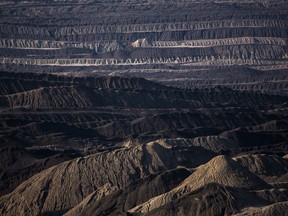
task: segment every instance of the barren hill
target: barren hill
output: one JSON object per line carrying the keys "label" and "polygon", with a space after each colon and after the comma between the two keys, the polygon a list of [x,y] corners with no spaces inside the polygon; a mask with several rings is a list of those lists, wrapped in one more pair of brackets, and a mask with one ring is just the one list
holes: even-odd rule
{"label": "barren hill", "polygon": [[167,192],[175,187],[191,174],[188,170],[180,168],[181,169],[176,169],[167,171],[159,174],[152,174],[139,180],[123,189],[114,192],[109,195],[98,200],[94,193],[85,198],[81,203],[66,213],[67,216],[71,215],[119,215],[123,214],[131,208],[136,206],[144,202],[153,197],[163,193]]}
{"label": "barren hill", "polygon": [[0,4],[0,215],[72,215],[166,215],[272,215],[285,215],[288,201],[288,176],[287,171],[288,135],[288,5],[286,0],[205,0],[48,0],[3,0]]}
{"label": "barren hill", "polygon": [[[1,181],[2,185],[1,194],[10,192],[24,180],[49,167],[65,160],[123,146],[123,142],[131,141],[139,144],[157,140],[160,144],[168,144],[174,147],[183,146],[200,146],[218,153],[222,153],[234,155],[248,150],[243,148],[250,146],[260,146],[255,151],[266,151],[269,147],[264,145],[274,145],[275,151],[288,151],[284,144],[287,140],[286,108],[287,96],[276,96],[251,92],[242,92],[221,87],[195,90],[185,90],[166,86],[140,78],[106,77],[72,77],[46,74],[14,73],[0,72],[0,97],[1,113],[0,130],[1,149],[0,154],[6,154],[12,161],[3,167]],[[10,147],[17,147],[17,152],[23,152],[23,161],[30,161],[19,166],[18,159],[13,160],[13,154]]]}
{"label": "barren hill", "polygon": [[[120,149],[109,152],[100,153],[66,162],[50,168],[40,173],[35,175],[20,185],[10,194],[4,196],[0,199],[1,205],[1,215],[12,215],[10,214],[22,215],[26,214],[35,215],[42,213],[59,213],[64,212],[75,206],[79,203],[87,196],[96,190],[94,195],[99,199],[117,189],[120,189],[137,179],[144,177],[150,174],[175,168],[183,163],[184,161],[192,167],[199,165],[200,160],[193,161],[193,157],[198,157],[192,149],[183,154],[180,149],[170,150],[156,144],[151,144],[143,146],[127,149]],[[212,154],[206,156],[206,161],[210,159]]]}
{"label": "barren hill", "polygon": [[259,188],[264,188],[269,186],[257,176],[253,174],[247,169],[241,166],[241,165],[229,158],[224,156],[219,156],[214,158],[206,164],[201,166],[177,187],[169,192],[159,196],[151,199],[145,203],[134,208],[130,211],[133,213],[145,213],[162,206],[190,192],[200,188],[210,183],[217,183],[226,186],[238,188],[254,189]]}

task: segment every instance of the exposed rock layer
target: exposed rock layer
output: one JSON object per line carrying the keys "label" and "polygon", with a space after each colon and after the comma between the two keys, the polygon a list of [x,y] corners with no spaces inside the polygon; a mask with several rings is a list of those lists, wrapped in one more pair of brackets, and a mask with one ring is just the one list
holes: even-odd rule
{"label": "exposed rock layer", "polygon": [[[280,74],[283,69],[287,72],[287,27],[287,5],[285,1],[246,1],[242,2],[230,1],[165,1],[150,1],[140,0],[135,2],[123,1],[56,1],[40,2],[9,1],[2,3],[0,18],[0,68],[10,71],[43,72],[84,71],[90,73],[94,72],[107,74],[116,72],[125,76],[131,76],[131,68],[139,76],[168,83],[174,86],[191,88],[200,87],[207,87],[206,80],[214,85],[224,85],[235,89],[252,90],[282,94],[287,94],[287,74],[276,82],[268,82],[262,79],[271,77],[266,75],[266,71],[272,70],[276,74]],[[237,76],[228,78],[221,71],[234,66],[245,66],[245,70],[235,70]],[[213,72],[215,67],[221,67],[220,73],[221,79],[201,73],[202,69]],[[264,76],[248,76],[244,72],[253,69],[259,70]],[[201,76],[196,79],[194,72],[200,67],[205,67],[200,70]],[[177,69],[171,72],[163,71],[163,67]],[[166,76],[157,76],[160,71]]]}

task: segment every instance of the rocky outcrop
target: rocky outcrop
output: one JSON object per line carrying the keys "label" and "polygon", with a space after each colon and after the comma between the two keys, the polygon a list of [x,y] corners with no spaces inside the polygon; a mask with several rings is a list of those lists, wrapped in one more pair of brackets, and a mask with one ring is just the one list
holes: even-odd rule
{"label": "rocky outcrop", "polygon": [[220,136],[199,136],[199,137],[192,139],[177,138],[175,139],[164,139],[154,141],[163,145],[172,147],[175,146],[197,146],[216,152],[220,152],[220,151],[239,147],[239,144],[236,142]]}

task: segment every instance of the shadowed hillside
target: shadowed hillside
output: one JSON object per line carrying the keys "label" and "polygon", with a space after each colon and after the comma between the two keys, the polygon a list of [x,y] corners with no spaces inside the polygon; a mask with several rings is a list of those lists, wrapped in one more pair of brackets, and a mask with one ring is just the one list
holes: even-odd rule
{"label": "shadowed hillside", "polygon": [[288,45],[288,6],[286,0],[246,0],[242,1],[206,0],[155,1],[147,0],[49,0],[43,1],[5,0],[0,3],[0,215],[65,216],[88,215],[95,216],[114,215],[133,216],[240,215],[286,215],[288,196]]}

